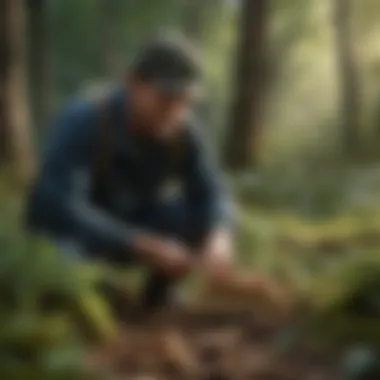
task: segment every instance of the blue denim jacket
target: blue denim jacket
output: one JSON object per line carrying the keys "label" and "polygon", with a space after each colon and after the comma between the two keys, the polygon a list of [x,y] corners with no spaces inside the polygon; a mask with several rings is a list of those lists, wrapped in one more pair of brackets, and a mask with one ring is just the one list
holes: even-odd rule
{"label": "blue denim jacket", "polygon": [[[127,249],[137,231],[144,229],[143,225],[135,225],[130,215],[138,209],[153,201],[160,202],[165,192],[165,184],[168,180],[169,161],[167,151],[162,143],[153,142],[148,146],[140,147],[128,127],[128,108],[125,92],[118,90],[109,97],[115,125],[110,132],[114,137],[115,161],[112,167],[112,175],[107,185],[109,202],[104,206],[100,207],[91,201],[90,188],[93,161],[97,145],[99,121],[98,111],[95,103],[87,99],[75,99],[63,108],[53,125],[42,160],[42,164],[30,196],[28,207],[28,220],[29,228],[38,229],[53,236],[66,237],[100,250]],[[226,194],[217,168],[199,137],[197,125],[191,125],[188,129],[188,154],[181,181],[187,204],[189,217],[194,226],[210,229],[229,220]]]}

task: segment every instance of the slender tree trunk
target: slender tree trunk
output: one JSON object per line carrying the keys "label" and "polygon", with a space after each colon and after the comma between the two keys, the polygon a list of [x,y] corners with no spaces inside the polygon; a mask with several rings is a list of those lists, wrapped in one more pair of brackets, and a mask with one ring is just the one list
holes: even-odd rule
{"label": "slender tree trunk", "polygon": [[19,179],[26,180],[31,173],[33,166],[29,134],[29,112],[27,104],[26,79],[26,58],[24,42],[24,6],[22,0],[0,0],[0,143],[0,165],[9,164],[16,169],[16,175]]}
{"label": "slender tree trunk", "polygon": [[225,160],[227,167],[233,170],[241,170],[256,164],[258,153],[261,121],[264,101],[266,78],[265,66],[266,60],[266,32],[269,0],[243,0],[241,11],[239,40],[235,78],[235,88],[234,101],[231,112],[231,120],[226,139]]}
{"label": "slender tree trunk", "polygon": [[9,149],[10,148],[8,143],[10,138],[9,133],[9,129],[5,127],[8,125],[7,102],[7,90],[6,86],[8,74],[9,62],[9,43],[8,43],[6,27],[8,15],[8,11],[6,1],[0,0],[0,164],[9,159],[10,154]]}
{"label": "slender tree trunk", "polygon": [[350,26],[353,2],[350,0],[335,0],[334,18],[336,39],[337,67],[340,83],[340,88],[341,108],[340,106],[342,129],[343,145],[346,155],[357,155],[360,150],[360,134],[359,130],[360,120],[360,105],[359,82],[355,55],[352,40],[352,31]]}
{"label": "slender tree trunk", "polygon": [[48,17],[47,0],[28,0],[29,32],[29,42],[30,79],[34,119],[35,124],[39,129],[46,125],[50,117],[53,106],[53,96],[52,73],[48,21]]}

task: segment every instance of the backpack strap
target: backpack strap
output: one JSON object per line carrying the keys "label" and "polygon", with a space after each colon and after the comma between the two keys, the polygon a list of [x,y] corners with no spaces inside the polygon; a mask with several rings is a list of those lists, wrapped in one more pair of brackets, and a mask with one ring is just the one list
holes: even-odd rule
{"label": "backpack strap", "polygon": [[113,145],[112,124],[112,120],[111,109],[108,97],[104,97],[95,101],[94,106],[97,113],[98,125],[96,140],[95,151],[91,173],[91,198],[96,204],[100,204],[104,199],[105,190],[108,185],[108,179],[113,159],[113,153],[114,149]]}

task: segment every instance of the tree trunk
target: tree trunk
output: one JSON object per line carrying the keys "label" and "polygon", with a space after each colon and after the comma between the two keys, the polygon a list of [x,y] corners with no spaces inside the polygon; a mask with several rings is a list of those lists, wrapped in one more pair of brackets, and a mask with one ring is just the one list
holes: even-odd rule
{"label": "tree trunk", "polygon": [[269,0],[243,0],[241,11],[240,30],[235,78],[235,88],[234,101],[231,112],[231,122],[227,134],[224,160],[228,168],[234,170],[241,170],[257,163],[260,128],[265,94],[266,76],[265,68],[266,56],[266,44],[268,8]]}
{"label": "tree trunk", "polygon": [[33,166],[28,126],[29,118],[27,102],[26,81],[26,58],[24,42],[24,9],[22,0],[0,0],[0,119],[0,166],[11,164],[19,179],[26,180],[31,173]]}
{"label": "tree trunk", "polygon": [[30,79],[32,99],[33,104],[34,124],[39,128],[45,127],[50,117],[53,107],[53,97],[52,72],[49,37],[48,18],[47,0],[28,0],[29,30],[29,46],[30,74]]}
{"label": "tree trunk", "polygon": [[342,129],[343,147],[347,155],[357,155],[360,150],[360,135],[359,131],[360,119],[360,105],[359,84],[355,53],[352,44],[352,35],[350,25],[353,4],[351,0],[335,0],[334,18],[336,37],[337,68],[340,79],[340,88],[341,108],[340,106]]}

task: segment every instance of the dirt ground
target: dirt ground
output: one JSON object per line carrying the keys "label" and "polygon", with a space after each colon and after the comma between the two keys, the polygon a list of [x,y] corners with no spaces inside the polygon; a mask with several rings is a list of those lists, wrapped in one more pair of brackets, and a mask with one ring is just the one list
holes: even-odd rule
{"label": "dirt ground", "polygon": [[[162,340],[159,332],[165,328],[162,324],[138,318],[131,318],[125,321],[120,330],[119,344],[111,349],[106,350],[108,370],[121,379],[140,380],[182,380],[186,379],[205,380],[343,380],[338,367],[338,354],[331,352],[313,349],[309,347],[298,347],[284,354],[274,354],[273,347],[279,332],[283,327],[283,323],[267,317],[259,316],[251,311],[238,311],[228,310],[228,305],[226,311],[203,309],[172,312],[169,317],[165,315],[161,320],[165,320],[164,324],[181,335],[180,344]],[[177,359],[185,356],[187,359],[181,361]]]}

